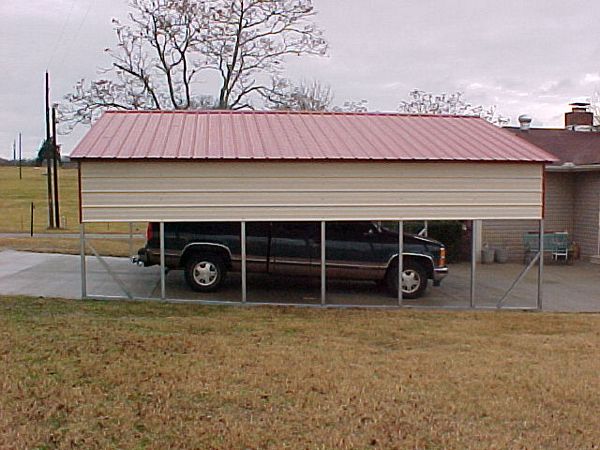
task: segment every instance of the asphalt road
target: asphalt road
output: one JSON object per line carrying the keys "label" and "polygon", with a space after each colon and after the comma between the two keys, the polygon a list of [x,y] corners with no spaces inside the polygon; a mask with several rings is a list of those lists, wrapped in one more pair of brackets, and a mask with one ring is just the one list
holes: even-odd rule
{"label": "asphalt road", "polygon": [[[68,298],[81,298],[80,257],[71,255],[31,253],[5,250],[0,252],[0,295],[19,295]],[[586,263],[579,263],[572,266],[546,264],[544,291],[544,309],[548,311],[600,312],[600,266]],[[279,303],[320,303],[320,288],[318,279],[278,277],[259,275],[248,275],[248,300],[254,302]],[[466,264],[450,265],[450,274],[438,288],[430,286],[425,296],[419,300],[405,301],[406,305],[441,307],[446,306],[464,308],[469,306],[470,266]],[[160,280],[158,267],[144,268],[133,265],[125,258],[105,258],[105,261],[130,294],[137,298],[160,297]],[[493,307],[517,277],[524,266],[515,264],[477,266],[477,305]],[[329,281],[327,288],[329,304],[395,306],[396,300],[388,295],[385,290],[371,283]],[[167,275],[167,297],[171,299],[240,301],[241,284],[239,274],[229,274],[226,284],[220,292],[212,294],[200,294],[190,291],[185,284],[182,271],[173,271]],[[87,257],[87,287],[89,295],[124,296],[124,291],[95,257]],[[533,269],[507,299],[506,306],[519,308],[534,307],[536,303],[537,271]]]}

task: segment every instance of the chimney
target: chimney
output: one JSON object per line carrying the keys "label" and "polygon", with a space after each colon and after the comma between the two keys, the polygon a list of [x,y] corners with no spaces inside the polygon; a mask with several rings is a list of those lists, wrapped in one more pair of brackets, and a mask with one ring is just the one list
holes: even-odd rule
{"label": "chimney", "polygon": [[532,120],[531,116],[525,114],[518,116],[518,120],[520,125],[520,130],[523,131],[528,131],[530,128]]}
{"label": "chimney", "polygon": [[585,101],[571,103],[572,111],[565,114],[565,128],[574,131],[593,131],[594,114],[589,110],[590,103]]}

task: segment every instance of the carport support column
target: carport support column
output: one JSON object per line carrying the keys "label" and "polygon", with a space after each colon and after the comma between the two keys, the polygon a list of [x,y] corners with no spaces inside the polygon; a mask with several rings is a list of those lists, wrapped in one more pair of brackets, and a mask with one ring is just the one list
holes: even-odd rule
{"label": "carport support column", "polygon": [[133,225],[130,221],[129,226],[129,255],[130,257],[133,256]]}
{"label": "carport support column", "polygon": [[326,305],[326,222],[322,220],[321,225],[321,305]]}
{"label": "carport support column", "polygon": [[543,282],[544,260],[544,219],[539,220],[539,251],[540,253],[538,265],[538,286],[537,309],[542,311],[543,307]]}
{"label": "carport support column", "polygon": [[84,300],[87,296],[87,278],[86,257],[85,253],[86,247],[85,226],[83,222],[80,225],[80,254],[81,262],[80,260],[81,284],[81,296]]}
{"label": "carport support column", "polygon": [[241,225],[241,272],[242,294],[242,301],[244,304],[247,300],[247,280],[246,251],[246,222],[242,220]]}
{"label": "carport support column", "polygon": [[402,279],[403,277],[403,261],[404,239],[404,226],[403,221],[399,221],[398,224],[398,305],[401,306],[403,305]]}
{"label": "carport support column", "polygon": [[476,269],[478,249],[479,234],[476,230],[481,228],[481,225],[479,221],[473,220],[471,230],[471,269],[470,292],[470,308],[475,308],[476,277]]}
{"label": "carport support column", "polygon": [[159,227],[160,252],[160,263],[161,299],[164,300],[166,299],[166,285],[165,262],[165,250],[164,227],[164,222],[160,222]]}

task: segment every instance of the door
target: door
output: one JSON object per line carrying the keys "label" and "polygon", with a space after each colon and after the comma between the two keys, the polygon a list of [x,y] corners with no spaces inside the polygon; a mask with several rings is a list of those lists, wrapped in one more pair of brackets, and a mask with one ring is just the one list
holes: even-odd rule
{"label": "door", "polygon": [[333,278],[340,278],[361,280],[380,279],[382,275],[382,265],[377,255],[380,246],[380,232],[372,222],[331,222],[326,224],[326,258],[327,276]]}
{"label": "door", "polygon": [[256,272],[265,273],[269,271],[269,261],[270,255],[269,242],[271,230],[271,222],[246,222],[246,258],[247,270],[250,272]]}
{"label": "door", "polygon": [[318,274],[311,268],[311,243],[314,243],[319,233],[319,224],[314,222],[273,222],[272,227],[271,253],[272,261],[272,267],[271,272],[277,274],[302,275],[314,275]]}

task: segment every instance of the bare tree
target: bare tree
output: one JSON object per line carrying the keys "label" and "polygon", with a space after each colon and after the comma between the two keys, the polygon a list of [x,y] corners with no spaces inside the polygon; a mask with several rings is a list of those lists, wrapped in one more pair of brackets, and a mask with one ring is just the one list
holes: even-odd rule
{"label": "bare tree", "polygon": [[336,106],[332,109],[336,112],[364,113],[369,111],[368,104],[368,100],[362,99],[357,101],[353,100],[349,100],[344,102],[341,106]]}
{"label": "bare tree", "polygon": [[461,92],[457,92],[450,94],[434,94],[419,90],[414,90],[409,93],[409,99],[401,102],[398,108],[399,112],[413,114],[439,114],[475,116],[480,117],[491,123],[501,126],[508,123],[510,119],[498,114],[496,106],[484,107],[480,105],[475,106],[465,101]]}
{"label": "bare tree", "polygon": [[590,111],[593,113],[594,117],[593,121],[594,131],[597,131],[600,126],[600,92],[595,91],[589,99],[590,107]]}
{"label": "bare tree", "polygon": [[315,80],[309,83],[303,80],[299,85],[295,85],[288,80],[274,80],[275,87],[266,93],[266,103],[269,108],[279,110],[308,111],[326,111],[331,109],[331,105],[333,98],[331,87]]}
{"label": "bare tree", "polygon": [[201,70],[208,68],[206,59],[201,50],[207,35],[208,24],[205,3],[200,0],[130,0],[131,12],[126,23],[112,19],[118,43],[115,49],[105,49],[113,61],[110,67],[100,70],[101,79],[88,82],[82,79],[76,84],[73,92],[65,96],[65,101],[59,107],[61,123],[69,129],[80,123],[89,124],[105,109],[184,109],[205,106],[212,101],[205,95],[195,95],[192,91],[192,85]]}
{"label": "bare tree", "polygon": [[[285,57],[291,55],[326,54],[327,46],[321,31],[311,20],[315,13],[311,0],[130,0],[131,13],[125,23],[113,18],[113,24],[117,39],[117,47],[105,49],[112,60],[111,66],[100,71],[101,79],[88,82],[81,79],[59,107],[61,124],[69,130],[80,123],[89,124],[106,109],[203,109],[207,108],[238,109],[252,107],[277,91],[270,78],[281,71]],[[216,71],[219,81],[218,90],[212,94],[195,92],[200,82],[210,85],[208,71]]]}
{"label": "bare tree", "polygon": [[207,40],[206,54],[210,66],[218,71],[221,81],[218,104],[219,109],[238,109],[252,107],[251,94],[256,93],[265,97],[275,92],[268,82],[280,73],[284,57],[290,55],[324,55],[327,50],[327,42],[323,39],[321,30],[310,20],[315,13],[311,0],[223,0],[212,2],[210,9],[210,34]]}

